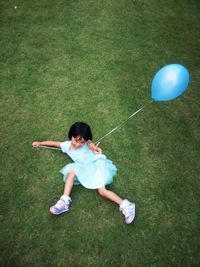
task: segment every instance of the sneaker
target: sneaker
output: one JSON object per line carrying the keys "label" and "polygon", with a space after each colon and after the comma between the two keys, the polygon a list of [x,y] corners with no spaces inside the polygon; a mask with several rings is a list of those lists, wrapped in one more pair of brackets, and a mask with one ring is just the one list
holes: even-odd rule
{"label": "sneaker", "polygon": [[68,211],[70,207],[71,198],[69,197],[67,201],[66,201],[61,197],[60,199],[54,206],[50,207],[49,211],[54,215],[58,215],[60,214]]}
{"label": "sneaker", "polygon": [[135,204],[130,202],[129,201],[125,199],[120,206],[120,211],[124,214],[125,218],[125,223],[128,224],[132,223],[135,217]]}

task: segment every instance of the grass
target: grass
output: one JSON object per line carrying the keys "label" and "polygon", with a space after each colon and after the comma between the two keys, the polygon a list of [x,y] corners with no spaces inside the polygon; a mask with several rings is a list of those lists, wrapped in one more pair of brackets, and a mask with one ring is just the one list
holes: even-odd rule
{"label": "grass", "polygon": [[[199,120],[200,34],[199,13],[200,5],[198,1],[162,0],[78,1],[27,1],[19,0],[15,3],[9,0],[0,2],[1,6],[1,72],[0,109],[1,123],[0,128],[1,148],[1,266],[121,266],[198,266],[200,262],[199,204],[200,129]],[[137,214],[134,224],[128,226],[123,223],[123,219],[116,206],[98,196],[96,192],[75,186],[72,193],[73,205],[69,213],[55,218],[49,215],[48,209],[58,198],[62,192],[63,184],[59,169],[71,161],[59,152],[31,148],[32,141],[39,139],[65,140],[67,130],[72,123],[79,120],[87,121],[91,125],[96,140],[150,100],[152,78],[159,68],[170,63],[180,63],[188,68],[191,78],[189,87],[183,95],[175,100],[164,103],[155,102],[127,123],[125,127],[106,138],[101,145],[104,152],[118,167],[118,174],[115,181],[109,188],[137,203]]]}

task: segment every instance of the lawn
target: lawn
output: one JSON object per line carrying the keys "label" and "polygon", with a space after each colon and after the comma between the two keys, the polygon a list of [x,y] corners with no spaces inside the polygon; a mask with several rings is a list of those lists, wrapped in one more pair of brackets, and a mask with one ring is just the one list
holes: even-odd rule
{"label": "lawn", "polygon": [[[101,0],[64,0],[31,0],[1,1],[1,83],[0,96],[1,206],[1,266],[23,267],[54,266],[126,267],[131,266],[200,266],[200,232],[199,228],[200,186],[200,63],[200,2],[196,0]],[[63,181],[59,170],[71,160],[59,151],[40,149],[32,149],[31,144],[34,140],[66,140],[69,127],[76,121],[84,121],[90,124],[93,130],[94,140],[97,140],[139,108],[149,103],[149,105],[122,128],[104,139],[101,144],[102,151],[117,165],[118,173],[114,182],[109,188],[136,203],[136,217],[134,223],[128,226],[124,224],[123,218],[116,205],[100,197],[95,190],[89,190],[80,186],[74,187],[72,194],[72,208],[70,212],[54,218],[48,211],[49,207],[57,201],[63,190]],[[151,103],[151,84],[153,76],[163,65],[178,63],[186,66],[190,74],[190,83],[183,95],[172,101]]]}

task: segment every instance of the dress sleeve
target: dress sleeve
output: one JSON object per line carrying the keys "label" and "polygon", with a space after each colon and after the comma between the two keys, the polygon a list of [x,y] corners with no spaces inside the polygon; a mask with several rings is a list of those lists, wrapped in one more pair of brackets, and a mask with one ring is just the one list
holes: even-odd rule
{"label": "dress sleeve", "polygon": [[61,143],[61,148],[62,152],[67,153],[69,150],[71,142],[70,141],[66,141]]}

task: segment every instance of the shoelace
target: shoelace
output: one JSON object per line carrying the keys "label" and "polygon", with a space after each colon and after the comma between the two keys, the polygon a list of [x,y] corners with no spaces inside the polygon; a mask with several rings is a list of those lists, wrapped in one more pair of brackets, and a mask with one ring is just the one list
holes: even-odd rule
{"label": "shoelace", "polygon": [[59,200],[56,204],[55,206],[59,209],[63,207],[66,207],[67,205],[63,200]]}
{"label": "shoelace", "polygon": [[134,208],[130,203],[127,207],[123,208],[120,209],[125,216],[130,216],[134,214]]}

